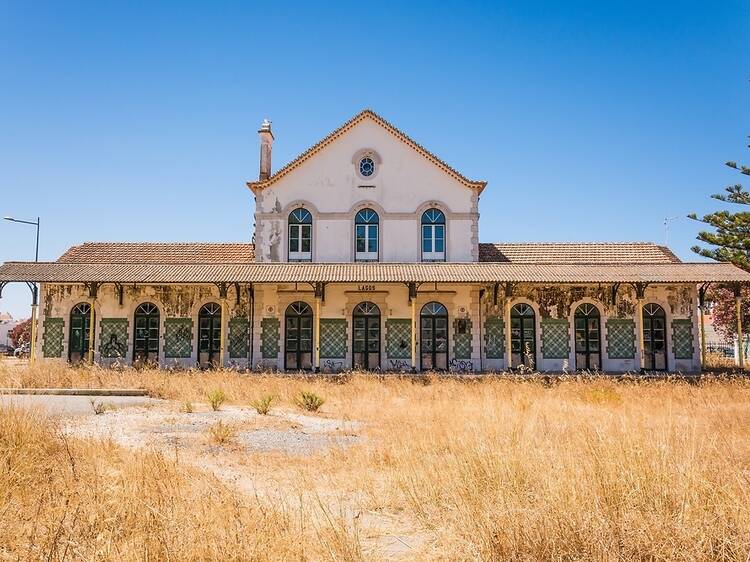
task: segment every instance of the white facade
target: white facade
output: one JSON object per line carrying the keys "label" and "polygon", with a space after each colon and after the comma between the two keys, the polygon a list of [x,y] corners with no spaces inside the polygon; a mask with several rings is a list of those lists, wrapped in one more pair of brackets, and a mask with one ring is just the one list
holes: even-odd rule
{"label": "white facade", "polygon": [[[63,359],[86,356],[89,341],[93,341],[93,359],[103,364],[132,363],[151,345],[149,359],[164,366],[186,368],[217,363],[237,368],[338,371],[362,367],[384,371],[445,370],[462,372],[497,371],[520,367],[549,371],[599,370],[619,372],[646,370],[699,371],[698,288],[693,284],[589,284],[535,283],[484,284],[468,282],[404,283],[394,276],[393,281],[356,283],[340,282],[300,283],[209,284],[177,279],[167,285],[131,284],[43,284],[38,356]],[[469,180],[371,112],[366,110],[275,174],[270,168],[274,138],[268,121],[261,126],[260,181],[248,183],[255,197],[254,261],[263,263],[300,261],[318,264],[375,261],[385,265],[431,261],[461,263],[495,260],[479,254],[479,198],[485,182]],[[670,264],[674,256],[657,245],[635,245],[634,256],[642,264],[656,258]],[[148,244],[133,244],[134,264],[165,263]],[[73,315],[81,303],[93,306],[93,340],[81,331],[92,319]],[[612,245],[590,245],[587,250],[598,263],[612,252]],[[92,263],[103,254],[93,245],[76,258],[77,263]],[[216,263],[238,263],[228,249],[215,244]],[[585,307],[591,315],[582,331],[576,313]],[[532,264],[517,247],[509,260]],[[149,305],[151,316],[138,315],[142,305]],[[216,312],[213,320],[204,314],[208,306]],[[562,259],[553,248],[546,259]]]}

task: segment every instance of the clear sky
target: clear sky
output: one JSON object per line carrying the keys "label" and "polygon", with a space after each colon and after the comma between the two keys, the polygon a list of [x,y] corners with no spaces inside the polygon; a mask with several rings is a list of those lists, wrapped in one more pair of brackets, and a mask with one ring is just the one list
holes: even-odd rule
{"label": "clear sky", "polygon": [[[742,177],[722,166],[726,160],[750,161],[746,146],[750,126],[750,4],[746,1],[697,2],[611,1],[363,3],[205,2],[0,2],[0,215],[42,219],[41,260],[55,260],[68,246],[85,241],[250,241],[252,224],[252,196],[243,183],[258,176],[258,126],[265,116],[274,122],[274,168],[278,168],[363,108],[372,108],[469,177],[489,181],[480,203],[482,241],[664,241],[664,217],[680,216],[670,224],[669,244],[682,259],[696,259],[689,250],[699,226],[683,217],[688,212],[704,213],[718,207],[707,197]],[[0,261],[33,259],[34,228],[0,221]],[[19,317],[28,315],[29,293],[25,286],[6,287],[0,307]]]}

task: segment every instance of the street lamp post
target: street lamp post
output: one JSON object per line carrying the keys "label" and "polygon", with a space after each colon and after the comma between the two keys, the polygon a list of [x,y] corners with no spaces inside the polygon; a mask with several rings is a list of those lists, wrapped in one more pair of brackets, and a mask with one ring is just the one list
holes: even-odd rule
{"label": "street lamp post", "polygon": [[[36,359],[37,322],[38,310],[38,285],[34,282],[32,289],[32,305],[31,328],[30,357],[30,364],[34,364]],[[35,262],[38,262],[39,252],[40,219],[38,216],[36,221],[28,221],[6,216],[3,220],[35,226],[36,228]]]}

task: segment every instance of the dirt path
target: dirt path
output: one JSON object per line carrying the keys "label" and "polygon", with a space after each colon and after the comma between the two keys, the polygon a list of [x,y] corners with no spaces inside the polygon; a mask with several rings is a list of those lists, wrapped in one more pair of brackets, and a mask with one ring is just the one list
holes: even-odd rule
{"label": "dirt path", "polygon": [[[261,416],[249,407],[225,406],[219,411],[212,411],[205,405],[196,405],[196,411],[189,413],[180,410],[180,405],[166,400],[138,406],[106,409],[102,414],[65,418],[61,420],[61,430],[67,435],[83,438],[109,439],[124,447],[140,449],[152,448],[211,473],[223,482],[247,496],[277,505],[281,502],[292,507],[300,502],[317,507],[321,517],[331,516],[341,518],[349,526],[357,526],[363,550],[369,556],[391,560],[411,559],[427,540],[405,517],[365,510],[366,499],[357,494],[329,488],[320,479],[310,478],[310,463],[315,463],[315,456],[339,449],[344,450],[363,441],[361,422],[311,415],[275,408],[271,415]],[[220,445],[211,442],[208,428],[220,422],[232,427],[235,433],[230,442]]]}

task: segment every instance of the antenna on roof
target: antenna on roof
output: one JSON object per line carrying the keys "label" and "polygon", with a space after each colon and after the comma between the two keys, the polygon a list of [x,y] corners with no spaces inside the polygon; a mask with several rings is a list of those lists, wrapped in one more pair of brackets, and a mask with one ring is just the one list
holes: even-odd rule
{"label": "antenna on roof", "polygon": [[671,222],[680,218],[682,218],[679,216],[676,216],[672,217],[665,217],[663,222],[665,231],[665,246],[669,247],[668,246],[669,242],[669,226],[670,222]]}

